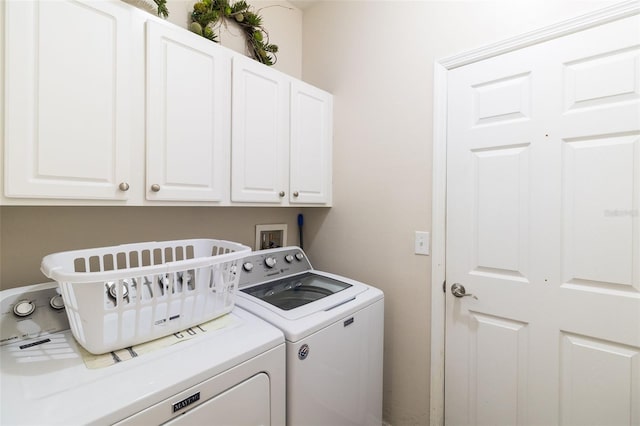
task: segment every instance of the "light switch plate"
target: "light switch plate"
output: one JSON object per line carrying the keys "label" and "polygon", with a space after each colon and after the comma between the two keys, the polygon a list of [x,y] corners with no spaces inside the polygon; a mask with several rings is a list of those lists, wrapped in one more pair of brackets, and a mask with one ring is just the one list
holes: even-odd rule
{"label": "light switch plate", "polygon": [[429,255],[430,253],[429,249],[430,245],[430,233],[423,231],[415,231],[415,254],[422,255]]}

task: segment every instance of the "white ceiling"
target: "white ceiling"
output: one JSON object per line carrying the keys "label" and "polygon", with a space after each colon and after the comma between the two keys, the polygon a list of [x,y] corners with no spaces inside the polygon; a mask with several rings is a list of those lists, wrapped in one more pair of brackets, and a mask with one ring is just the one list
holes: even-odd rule
{"label": "white ceiling", "polygon": [[289,2],[299,9],[304,10],[308,8],[321,0],[289,0]]}

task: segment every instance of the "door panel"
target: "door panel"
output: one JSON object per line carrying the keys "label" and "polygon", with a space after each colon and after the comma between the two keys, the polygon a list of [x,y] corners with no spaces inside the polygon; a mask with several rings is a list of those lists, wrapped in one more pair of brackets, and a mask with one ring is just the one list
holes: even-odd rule
{"label": "door panel", "polygon": [[288,192],[289,136],[289,84],[282,74],[248,58],[234,57],[233,61],[232,118],[232,166],[231,199],[235,202],[256,202],[283,203]]}
{"label": "door panel", "polygon": [[638,176],[640,165],[635,154],[640,148],[640,135],[618,135],[574,140],[563,142],[564,173],[563,204],[564,219],[563,223],[565,247],[563,260],[564,268],[564,282],[600,288],[607,288],[635,286],[636,291],[640,289],[633,281],[634,264],[633,259],[638,259],[637,248],[634,254],[634,221],[631,213],[633,209],[633,194],[638,192]]}
{"label": "door panel", "polygon": [[529,182],[529,150],[527,145],[507,147],[496,147],[479,150],[472,150],[473,154],[471,163],[475,184],[473,197],[474,201],[473,212],[474,216],[472,245],[473,249],[472,259],[473,271],[477,273],[488,273],[526,279],[526,255],[528,247],[528,225],[529,199],[517,195],[528,192]]}
{"label": "door panel", "polygon": [[[635,16],[461,67],[449,72],[447,182],[447,284],[446,309],[445,418],[447,424],[525,425],[530,424],[640,424],[640,387],[637,370],[640,347],[640,181],[640,19]],[[460,282],[473,297],[453,297],[450,286]]]}
{"label": "door panel", "polygon": [[[146,24],[147,34],[147,187],[145,192],[148,200],[220,201],[228,197],[229,171],[231,84],[231,57],[224,50],[206,40],[177,28],[148,20]],[[160,185],[160,190],[156,192],[149,190],[153,184]]]}
{"label": "door panel", "polygon": [[331,181],[332,127],[332,96],[328,93],[300,81],[291,81],[291,116],[290,173],[290,203],[303,203],[326,204],[331,202]]}
{"label": "door panel", "polygon": [[578,110],[595,106],[604,106],[614,103],[637,99],[640,95],[640,87],[638,83],[638,54],[640,47],[634,46],[628,48],[617,50],[601,55],[573,60],[565,64],[565,111]]}
{"label": "door panel", "polygon": [[503,77],[496,80],[480,83],[473,86],[473,99],[475,107],[474,116],[474,122],[476,126],[489,125],[491,124],[530,119],[531,113],[531,72],[524,72],[524,73]]}
{"label": "door panel", "polygon": [[640,390],[640,376],[637,372],[640,367],[640,355],[638,349],[602,340],[563,333],[561,345],[561,368],[562,374],[560,379],[561,395],[561,424],[580,425],[623,425],[634,424],[631,419],[638,418],[638,408],[637,397]]}
{"label": "door panel", "polygon": [[[527,356],[529,351],[528,344],[529,339],[527,324],[521,322],[470,311],[471,325],[476,331],[471,343],[470,354],[477,361],[471,368],[471,387],[472,399],[477,403],[472,407],[471,423],[478,424],[495,424],[497,418],[501,424],[519,424],[526,415],[527,402],[526,395],[527,371],[528,367]],[[501,349],[497,354],[495,350],[497,344]],[[499,370],[493,367],[499,365]]]}
{"label": "door panel", "polygon": [[5,191],[8,197],[126,200],[128,193],[118,189],[118,184],[130,182],[129,145],[132,141],[132,105],[137,104],[132,94],[131,41],[131,17],[126,5],[106,2],[46,1],[8,1],[6,5],[6,71],[5,127],[6,173]]}

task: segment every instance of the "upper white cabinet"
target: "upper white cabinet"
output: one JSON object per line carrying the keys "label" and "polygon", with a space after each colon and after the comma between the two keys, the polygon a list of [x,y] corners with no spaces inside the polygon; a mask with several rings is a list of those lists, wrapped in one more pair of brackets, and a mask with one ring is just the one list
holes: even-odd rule
{"label": "upper white cabinet", "polygon": [[286,200],[288,189],[289,139],[289,81],[284,74],[248,58],[237,56],[233,59],[232,123],[232,173],[231,202],[247,202],[280,203]]}
{"label": "upper white cabinet", "polygon": [[81,2],[60,0],[56,1],[6,1],[5,6],[5,180],[4,184],[6,197],[47,198],[75,198],[113,200],[126,200],[130,183],[129,151],[132,137],[130,50],[131,26],[129,6],[118,2]]}
{"label": "upper white cabinet", "polygon": [[332,96],[328,93],[285,75],[247,58],[235,57],[233,61],[232,122],[232,202],[276,203],[280,205],[299,204],[311,204],[330,205],[331,199]]}
{"label": "upper white cabinet", "polygon": [[291,83],[290,140],[290,203],[321,204],[330,204],[332,193],[332,113],[333,109],[332,100],[332,95],[315,87],[296,80]]}
{"label": "upper white cabinet", "polygon": [[147,96],[146,147],[147,160],[146,199],[151,200],[203,201],[222,201],[229,198],[229,169],[231,56],[227,50],[212,42],[178,27],[160,22],[148,21],[146,31],[147,62],[146,91]]}
{"label": "upper white cabinet", "polygon": [[285,206],[293,205],[328,206],[331,202],[332,98],[329,94],[145,12],[122,1],[58,0],[9,0],[4,3],[4,24],[1,28],[4,48],[4,138],[0,142],[4,157],[4,173],[0,173],[0,204],[131,205],[246,205]]}

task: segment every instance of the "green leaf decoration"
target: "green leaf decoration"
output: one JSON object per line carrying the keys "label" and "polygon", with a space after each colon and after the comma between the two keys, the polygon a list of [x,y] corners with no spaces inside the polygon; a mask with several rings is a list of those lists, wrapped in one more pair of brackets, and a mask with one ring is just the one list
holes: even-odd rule
{"label": "green leaf decoration", "polygon": [[[194,4],[189,30],[214,42],[218,42],[214,29],[218,21],[227,19],[237,23],[244,32],[248,50],[254,59],[264,64],[271,66],[277,61],[276,53],[278,52],[278,45],[270,44],[268,33],[262,25],[262,17],[255,13],[245,0],[241,0],[231,3],[227,0],[200,0]],[[161,2],[165,4],[166,0],[153,0],[157,3]]]}
{"label": "green leaf decoration", "polygon": [[[157,8],[157,15],[162,17],[166,19],[168,17],[169,13],[168,9],[166,5],[167,0],[153,0]],[[148,1],[150,4],[152,2],[150,0],[145,0]],[[151,5],[149,4],[148,6],[151,7]]]}

